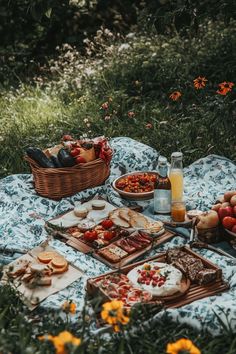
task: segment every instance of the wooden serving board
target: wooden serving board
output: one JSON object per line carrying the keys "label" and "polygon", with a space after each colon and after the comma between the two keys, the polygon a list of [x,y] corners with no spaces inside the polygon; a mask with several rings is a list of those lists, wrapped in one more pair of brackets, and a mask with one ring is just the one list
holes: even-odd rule
{"label": "wooden serving board", "polygon": [[[99,249],[95,249],[87,244],[72,236],[67,236],[69,235],[60,232],[56,232],[54,236],[61,239],[67,245],[72,247],[77,250],[86,254],[91,254],[95,258],[107,265],[113,269],[118,269],[130,263],[142,255],[146,253],[152,249],[157,247],[173,238],[176,234],[174,231],[165,230],[164,233],[159,236],[153,238],[153,242],[146,247],[133,253],[122,259],[116,263],[109,262],[109,261],[98,254]],[[114,242],[118,240],[116,239]]]}
{"label": "wooden serving board", "polygon": [[[216,265],[211,262],[207,259],[196,253],[187,247],[180,248],[185,252],[201,260],[205,266],[209,269],[213,269],[217,271],[217,278],[215,281],[205,285],[200,285],[191,283],[189,288],[187,292],[179,296],[170,298],[170,297],[155,298],[151,301],[143,304],[158,304],[162,303],[163,308],[177,308],[188,304],[194,301],[207,297],[215,295],[229,289],[229,284],[225,282],[222,278],[222,270]],[[100,295],[102,298],[102,302],[109,301],[111,300],[107,295],[100,287],[95,284],[94,280],[101,278],[109,274],[113,274],[117,271],[113,271],[97,277],[91,278],[87,280],[87,292],[89,296],[95,296]],[[166,252],[157,255],[136,263],[120,268],[119,272],[126,274],[132,269],[140,265],[154,260],[160,262],[166,262]]]}

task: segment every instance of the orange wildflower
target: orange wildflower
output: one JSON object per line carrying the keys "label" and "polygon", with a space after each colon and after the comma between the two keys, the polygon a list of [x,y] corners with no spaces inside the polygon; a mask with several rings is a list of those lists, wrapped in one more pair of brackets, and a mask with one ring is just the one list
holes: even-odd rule
{"label": "orange wildflower", "polygon": [[201,351],[193,344],[191,340],[183,338],[173,343],[168,343],[166,351],[167,354],[180,354],[184,353],[189,354],[201,354]]}
{"label": "orange wildflower", "polygon": [[47,335],[38,337],[38,339],[43,341],[46,340],[51,341],[53,344],[56,350],[56,354],[68,354],[68,352],[66,348],[65,347],[66,344],[70,344],[76,347],[77,345],[78,347],[81,343],[81,339],[74,336],[69,332],[67,331],[63,331],[57,336]]}
{"label": "orange wildflower", "polygon": [[201,89],[205,87],[206,86],[206,82],[209,81],[204,77],[199,76],[198,78],[197,76],[197,78],[193,80],[194,86],[197,89]]}
{"label": "orange wildflower", "polygon": [[75,314],[76,310],[76,304],[71,301],[67,302],[69,301],[65,301],[65,302],[62,306],[63,311],[67,313],[74,314]]}
{"label": "orange wildflower", "polygon": [[233,90],[232,89],[234,85],[234,83],[230,82],[225,82],[227,81],[223,82],[218,85],[219,87],[219,88],[216,92],[221,95],[225,95],[229,92]]}
{"label": "orange wildflower", "polygon": [[173,100],[173,101],[177,101],[182,95],[181,92],[177,91],[175,91],[169,95],[169,98]]}

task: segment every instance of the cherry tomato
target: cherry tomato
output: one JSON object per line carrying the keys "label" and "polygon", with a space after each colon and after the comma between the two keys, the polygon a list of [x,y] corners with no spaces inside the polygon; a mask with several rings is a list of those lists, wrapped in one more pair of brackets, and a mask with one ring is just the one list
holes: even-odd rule
{"label": "cherry tomato", "polygon": [[109,219],[104,219],[106,220],[103,220],[101,224],[104,229],[108,229],[112,227],[114,225],[113,221]]}
{"label": "cherry tomato", "polygon": [[225,228],[229,230],[231,230],[232,229],[235,224],[236,226],[236,218],[228,216],[226,216],[225,218],[224,216],[222,223]]}
{"label": "cherry tomato", "polygon": [[114,233],[111,231],[107,231],[103,233],[103,236],[106,241],[112,240],[111,239],[114,237]]}
{"label": "cherry tomato", "polygon": [[89,242],[91,242],[97,239],[98,237],[98,235],[96,231],[94,230],[90,230],[92,231],[86,231],[84,234],[84,239]]}

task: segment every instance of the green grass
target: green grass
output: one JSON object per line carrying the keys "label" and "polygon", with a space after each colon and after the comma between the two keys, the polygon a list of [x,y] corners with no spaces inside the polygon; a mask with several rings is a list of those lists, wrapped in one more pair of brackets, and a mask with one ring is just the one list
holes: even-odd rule
{"label": "green grass", "polygon": [[[96,47],[96,51],[86,58],[71,48],[65,47],[57,59],[49,64],[46,73],[51,72],[49,80],[44,75],[41,79],[41,85],[27,85],[22,83],[18,90],[11,89],[0,92],[0,108],[1,120],[0,131],[1,149],[0,154],[1,164],[0,175],[4,176],[13,173],[29,172],[28,168],[22,157],[27,146],[50,146],[58,142],[63,134],[72,132],[78,136],[86,132],[89,136],[104,134],[109,137],[125,135],[151,145],[169,158],[172,150],[182,150],[186,165],[203,156],[214,153],[236,160],[234,145],[236,127],[235,110],[235,88],[225,97],[216,94],[217,86],[222,81],[232,81],[236,75],[235,26],[226,27],[221,23],[204,25],[197,38],[191,38],[175,36],[158,36],[152,33],[146,34],[138,34],[133,38],[126,39],[129,47],[121,50],[121,40],[112,37],[108,39],[102,34],[96,38],[95,42],[88,44],[88,48]],[[196,91],[193,86],[193,79],[199,75],[206,76],[208,80],[206,89]],[[172,102],[169,98],[169,94],[175,90],[181,91],[182,97],[178,102]],[[108,110],[103,110],[99,107],[111,97]],[[132,119],[127,115],[131,110],[136,114]],[[151,130],[146,127],[147,123],[153,124]],[[112,118],[108,121],[104,119],[108,114]]]}

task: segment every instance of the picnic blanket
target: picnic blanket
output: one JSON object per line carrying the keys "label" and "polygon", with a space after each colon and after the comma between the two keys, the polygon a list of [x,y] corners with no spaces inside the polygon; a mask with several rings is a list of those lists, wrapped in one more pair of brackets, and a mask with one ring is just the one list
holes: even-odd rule
{"label": "picnic blanket", "polygon": [[[44,226],[45,221],[73,207],[75,203],[81,199],[96,194],[107,195],[110,202],[118,206],[123,205],[124,201],[114,192],[110,184],[118,176],[124,173],[136,170],[156,170],[159,153],[152,148],[129,138],[119,137],[111,140],[111,144],[115,152],[112,160],[110,176],[104,185],[78,193],[72,197],[63,199],[58,202],[41,197],[34,191],[31,174],[12,175],[0,180],[0,248],[29,250],[43,242],[48,236]],[[192,303],[181,308],[167,311],[172,318],[182,323],[187,323],[196,327],[204,326],[214,333],[218,333],[220,329],[219,318],[227,325],[230,320],[232,328],[236,331],[236,264],[231,260],[206,250],[197,250],[204,256],[209,258],[223,269],[224,279],[230,283],[230,290],[220,295],[207,298]],[[200,159],[184,169],[185,188],[184,192],[188,209],[199,208],[203,210],[209,208],[217,196],[227,190],[234,189],[236,185],[236,165],[226,158],[215,155],[211,155]],[[107,266],[89,256],[74,250],[58,240],[53,240],[49,243],[85,273],[80,280],[75,282],[65,289],[49,297],[41,303],[41,308],[59,308],[66,299],[71,299],[76,303],[79,310],[83,305],[83,300],[85,293],[85,286],[87,278],[99,275],[110,270]],[[187,241],[180,237],[175,237],[173,240],[150,252],[145,257],[151,256],[160,251],[178,245],[182,245]],[[13,259],[5,256],[1,250],[2,255],[1,260],[2,264]],[[153,320],[158,319],[163,313],[158,313]]]}

